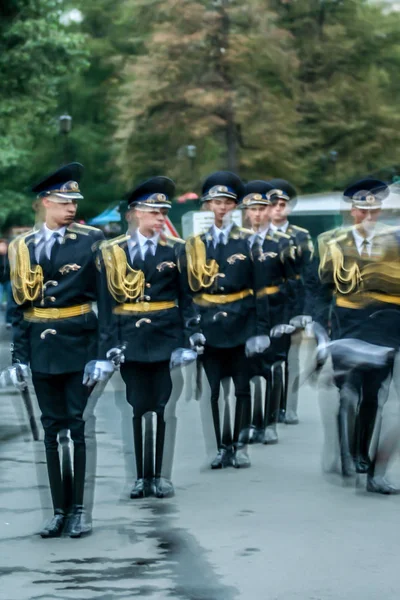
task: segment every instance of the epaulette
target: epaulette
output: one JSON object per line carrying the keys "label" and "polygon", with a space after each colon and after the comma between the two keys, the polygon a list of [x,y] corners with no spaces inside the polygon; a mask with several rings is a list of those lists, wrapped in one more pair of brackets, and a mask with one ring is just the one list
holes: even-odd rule
{"label": "epaulette", "polygon": [[290,225],[290,227],[294,229],[296,231],[302,232],[308,234],[309,234],[309,230],[306,229],[298,226],[296,225]]}
{"label": "epaulette", "polygon": [[131,236],[128,234],[123,234],[119,236],[110,240],[105,240],[101,242],[100,247],[101,249],[113,246],[129,240]]}
{"label": "epaulette", "polygon": [[26,238],[37,233],[37,230],[33,228],[26,232],[22,233],[15,237],[12,241],[12,242],[21,240]]}
{"label": "epaulette", "polygon": [[291,236],[281,231],[277,231],[277,230],[272,232],[272,240],[273,238],[276,242],[276,239],[283,239],[290,240],[291,238]]}
{"label": "epaulette", "polygon": [[333,244],[333,243],[345,241],[347,238],[347,232],[345,233],[341,233],[343,234],[336,236],[331,237],[333,238],[328,239],[326,243],[329,244]]}
{"label": "epaulette", "polygon": [[168,247],[172,247],[177,243],[181,244],[185,244],[185,240],[181,238],[173,236],[167,235],[163,235],[160,239],[159,243],[162,245],[167,245]]}
{"label": "epaulette", "polygon": [[78,223],[72,223],[67,229],[75,233],[79,233],[83,235],[89,235],[91,231],[96,232],[101,232],[98,228]]}
{"label": "epaulette", "polygon": [[247,228],[240,227],[238,228],[241,233],[244,233],[249,235],[253,235],[254,234],[254,230],[253,232],[252,230]]}

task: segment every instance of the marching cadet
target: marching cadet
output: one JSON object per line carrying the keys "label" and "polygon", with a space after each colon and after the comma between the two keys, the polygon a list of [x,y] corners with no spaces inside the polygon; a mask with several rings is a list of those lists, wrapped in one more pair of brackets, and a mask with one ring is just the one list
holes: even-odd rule
{"label": "marching cadet", "polygon": [[[238,227],[230,221],[230,214],[243,194],[243,185],[239,177],[230,172],[220,171],[209,176],[203,184],[202,196],[207,199],[209,209],[214,213],[215,223],[206,233],[189,238],[186,243],[188,278],[194,301],[200,313],[202,331],[206,340],[202,363],[211,391],[210,401],[217,449],[217,454],[211,465],[212,470],[232,465],[237,468],[251,466],[246,447],[251,417],[250,374],[248,357],[264,351],[269,345],[269,320],[267,296],[256,297],[258,288],[252,253],[249,242],[252,232]],[[222,435],[218,402],[221,382],[225,377],[232,377],[235,389],[236,405],[233,437],[229,444],[225,443]]]}
{"label": "marching cadet", "polygon": [[297,408],[298,404],[298,393],[293,384],[299,374],[299,355],[302,336],[302,331],[311,320],[311,310],[313,294],[315,290],[317,281],[313,244],[309,232],[305,229],[294,225],[289,222],[288,218],[296,203],[296,190],[290,183],[282,179],[274,179],[268,182],[275,188],[269,192],[269,199],[271,203],[270,215],[271,219],[270,232],[282,232],[290,236],[296,249],[295,272],[296,282],[293,290],[296,300],[293,309],[291,324],[296,327],[295,334],[286,337],[286,350],[287,356],[285,366],[285,394],[280,419],[287,424],[298,424]]}
{"label": "marching cadet", "polygon": [[[382,474],[375,476],[375,456],[370,447],[379,405],[382,401],[381,392],[387,397],[386,384],[393,371],[394,349],[398,349],[400,340],[400,302],[399,247],[398,230],[378,223],[382,202],[390,192],[385,183],[375,179],[363,179],[345,190],[344,199],[352,203],[351,214],[354,226],[319,236],[320,267],[319,272],[322,285],[316,299],[314,319],[328,340],[329,320],[331,324],[331,335],[333,340],[345,340],[342,345],[344,356],[332,354],[335,385],[339,388],[340,400],[338,423],[343,477],[354,474],[354,466],[357,473],[367,473],[367,491],[388,494],[398,492]],[[326,354],[320,342],[318,349],[319,353]],[[352,412],[355,416],[355,423],[352,427]],[[349,438],[355,439],[353,447]],[[350,356],[348,348],[354,348]]]}
{"label": "marching cadet", "polygon": [[281,329],[278,335],[288,330],[283,325],[288,324],[293,311],[293,297],[292,288],[286,281],[295,282],[295,271],[294,267],[295,251],[293,243],[289,235],[279,231],[269,232],[271,203],[268,195],[275,188],[266,181],[256,180],[245,185],[244,195],[239,206],[244,209],[254,235],[250,238],[253,249],[255,267],[258,272],[258,281],[262,282],[263,287],[258,291],[258,296],[268,295],[271,332],[271,345],[264,354],[252,360],[252,374],[264,376],[267,383],[264,407],[258,405],[256,396],[253,416],[252,441],[269,444],[278,443],[277,425],[283,386],[283,378],[282,365],[285,359],[285,348],[281,337],[274,337],[274,333]]}
{"label": "marching cadet", "polygon": [[[85,364],[97,356],[97,318],[91,307],[97,296],[95,257],[95,247],[104,237],[101,231],[91,227],[74,223],[78,200],[83,199],[78,186],[84,168],[78,163],[72,163],[56,171],[32,188],[43,206],[44,220],[41,226],[15,239],[10,245],[9,252],[13,295],[16,305],[13,323],[13,363],[20,365],[10,370],[13,381],[18,387],[17,371],[27,378],[29,364],[32,374],[32,379],[41,412],[48,474],[54,510],[54,516],[39,533],[43,538],[57,537],[64,533],[77,537],[90,532],[83,504],[86,460],[84,412],[89,392],[82,382]],[[63,429],[69,429],[74,446],[73,474],[73,512],[67,516],[61,472],[57,436]]]}
{"label": "marching cadet", "polygon": [[[184,246],[183,240],[163,235],[162,231],[175,189],[173,181],[165,177],[154,177],[135,188],[129,196],[127,219],[130,224],[128,234],[102,244],[100,251],[105,285],[105,290],[110,302],[110,311],[105,319],[100,321],[100,334],[103,357],[111,347],[120,344],[126,344],[125,361],[121,366],[121,375],[125,383],[127,400],[133,409],[133,429],[137,478],[130,495],[133,500],[152,494],[159,498],[174,496],[173,482],[163,476],[164,468],[163,461],[166,426],[164,412],[173,390],[169,364],[176,349],[201,345],[202,338],[198,325],[199,320],[187,287]],[[149,411],[156,412],[157,422],[155,471],[152,477],[144,478],[143,434],[142,417]]]}

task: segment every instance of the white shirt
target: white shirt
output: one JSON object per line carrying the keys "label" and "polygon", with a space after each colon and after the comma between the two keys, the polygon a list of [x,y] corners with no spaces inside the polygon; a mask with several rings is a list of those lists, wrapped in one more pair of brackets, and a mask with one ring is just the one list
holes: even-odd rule
{"label": "white shirt", "polygon": [[277,231],[281,231],[285,234],[289,226],[289,222],[287,221],[282,225],[278,225],[280,226],[275,225],[271,222],[270,226],[269,227],[273,232]]}
{"label": "white shirt", "polygon": [[362,254],[364,247],[363,245],[365,241],[367,242],[366,246],[366,250],[368,254],[368,256],[371,256],[372,248],[372,243],[374,236],[375,231],[367,237],[362,236],[358,231],[356,227],[353,227],[352,230],[354,239],[356,244],[357,250],[360,256]]}
{"label": "white shirt", "polygon": [[218,228],[215,224],[212,227],[212,231],[211,231],[213,238],[213,242],[214,248],[216,247],[220,240],[220,235],[222,232],[223,236],[223,243],[226,244],[228,240],[229,234],[233,226],[233,222],[226,227],[222,229]]}
{"label": "white shirt", "polygon": [[57,232],[60,236],[60,240],[65,236],[66,226],[56,229],[52,230],[44,223],[40,230],[35,234],[35,257],[37,262],[39,262],[40,255],[44,244],[46,247],[46,254],[48,259],[50,259],[51,251],[52,247],[55,242],[55,237],[52,235]]}
{"label": "white shirt", "polygon": [[151,250],[153,257],[156,251],[156,250],[160,235],[159,232],[150,238],[145,237],[138,229],[134,236],[130,238],[127,242],[131,260],[133,262],[139,250],[143,260],[147,249],[147,243],[150,239],[152,243]]}

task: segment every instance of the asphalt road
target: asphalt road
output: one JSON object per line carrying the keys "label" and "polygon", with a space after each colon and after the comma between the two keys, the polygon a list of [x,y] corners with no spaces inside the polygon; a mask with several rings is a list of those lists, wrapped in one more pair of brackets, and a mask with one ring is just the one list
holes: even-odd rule
{"label": "asphalt road", "polygon": [[[22,411],[18,396],[10,390],[0,391],[0,598],[6,600],[56,600],[77,599],[116,600],[133,598],[199,600],[381,600],[397,600],[400,593],[399,561],[400,535],[399,516],[400,496],[383,497],[355,490],[353,485],[343,486],[338,476],[323,477],[321,469],[322,427],[317,391],[306,385],[301,389],[300,410],[301,423],[297,426],[279,426],[280,443],[275,446],[254,446],[251,450],[252,468],[244,470],[227,469],[215,472],[208,469],[199,405],[188,392],[177,405],[178,429],[173,478],[177,495],[171,500],[146,499],[137,501],[129,500],[128,493],[134,476],[129,411],[123,397],[121,381],[116,377],[97,405],[97,437],[98,453],[92,536],[76,540],[67,538],[43,540],[36,534],[50,510],[42,442],[31,442],[28,431],[21,431]],[[8,334],[3,331],[0,346],[0,366],[6,366],[8,359]],[[393,393],[385,409],[386,420],[397,418],[397,397]],[[400,474],[398,458],[391,468],[391,479],[399,484]]]}

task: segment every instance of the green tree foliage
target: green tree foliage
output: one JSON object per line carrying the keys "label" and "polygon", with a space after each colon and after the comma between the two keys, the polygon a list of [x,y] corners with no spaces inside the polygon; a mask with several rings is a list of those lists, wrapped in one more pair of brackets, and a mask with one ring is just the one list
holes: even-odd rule
{"label": "green tree foliage", "polygon": [[400,140],[399,85],[397,76],[400,66],[400,15],[396,13],[384,13],[380,4],[361,0],[307,0],[287,1],[279,0],[274,4],[280,15],[280,25],[292,34],[299,62],[298,79],[300,90],[298,109],[300,120],[296,133],[303,141],[306,158],[306,189],[313,191],[324,189],[343,188],[350,179],[379,171],[400,163],[398,151]]}
{"label": "green tree foliage", "polygon": [[[140,40],[136,53],[126,59],[118,105],[118,127],[116,135],[117,164],[124,179],[139,178],[162,171],[169,173],[177,179],[181,189],[185,189],[210,170],[225,167],[238,170],[245,176],[272,175],[278,166],[292,176],[298,174],[299,161],[295,161],[296,141],[292,138],[297,119],[295,98],[297,59],[291,48],[291,35],[276,25],[276,14],[266,9],[266,1],[256,0],[238,2],[199,0],[161,0],[150,2],[126,0],[125,4],[132,17],[134,39]],[[193,143],[197,148],[197,171],[193,172],[182,148]]]}
{"label": "green tree foliage", "polygon": [[24,201],[21,193],[29,180],[32,161],[34,161],[36,144],[51,126],[53,112],[57,105],[59,88],[62,80],[72,68],[79,70],[84,64],[83,39],[80,34],[68,34],[60,23],[62,3],[55,0],[3,0],[2,5],[2,15],[0,23],[0,173],[2,180],[0,195],[0,223],[12,209],[28,210],[30,200]]}

